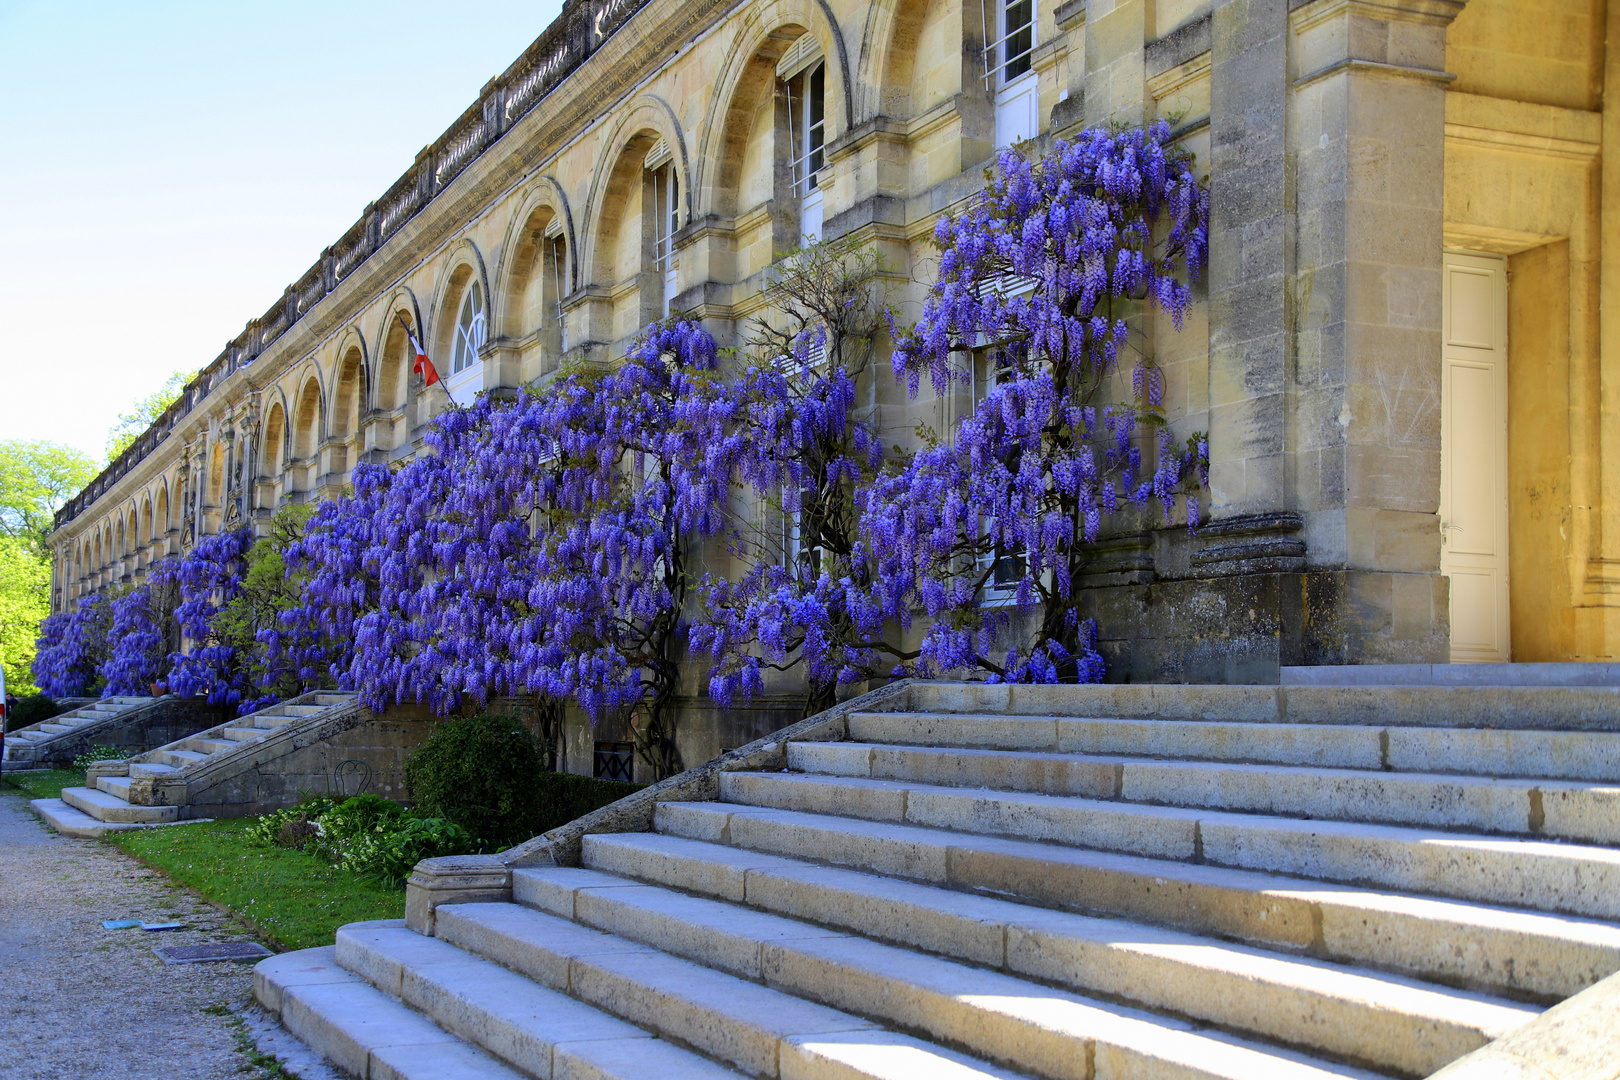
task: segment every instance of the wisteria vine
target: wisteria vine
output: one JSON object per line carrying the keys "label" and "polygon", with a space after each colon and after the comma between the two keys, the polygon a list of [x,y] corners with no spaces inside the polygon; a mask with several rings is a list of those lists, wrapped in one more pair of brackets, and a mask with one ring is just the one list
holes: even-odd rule
{"label": "wisteria vine", "polygon": [[[124,597],[87,599],[45,622],[34,672],[47,693],[137,693],[155,683],[244,711],[318,685],[357,690],[372,707],[418,701],[442,714],[503,695],[535,695],[554,724],[568,702],[595,718],[626,715],[655,777],[679,770],[673,706],[688,655],[707,663],[709,695],[724,704],[782,686],[772,673],[802,667],[806,712],[828,705],[840,686],[904,673],[1047,682],[1101,679],[1104,666],[1078,583],[1107,518],[1151,506],[1196,525],[1209,452],[1199,436],[1177,444],[1164,421],[1162,377],[1140,344],[1142,313],[1157,307],[1179,328],[1208,255],[1208,197],[1162,121],[1144,130],[1088,131],[1036,161],[1003,151],[985,190],[936,229],[941,271],[914,328],[895,328],[875,258],[821,244],[784,260],[769,299],[773,307],[729,365],[702,324],[679,315],[652,325],[616,366],[573,365],[542,386],[441,413],[427,433],[427,452],[398,468],[356,465],[350,492],[257,538],[246,528],[207,537]],[[893,338],[892,371],[914,397],[926,379],[959,419],[911,454],[882,444],[873,357],[886,331]]]}

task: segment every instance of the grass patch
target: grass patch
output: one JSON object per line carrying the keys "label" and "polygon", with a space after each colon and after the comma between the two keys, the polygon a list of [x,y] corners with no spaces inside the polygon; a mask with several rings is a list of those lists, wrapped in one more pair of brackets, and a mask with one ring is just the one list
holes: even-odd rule
{"label": "grass patch", "polygon": [[387,888],[296,850],[268,847],[251,841],[246,834],[256,819],[242,818],[112,834],[108,841],[250,924],[274,949],[289,950],[332,945],[337,928],[349,922],[403,918],[404,889]]}
{"label": "grass patch", "polygon": [[86,773],[71,769],[53,769],[20,773],[9,772],[3,775],[3,786],[17,790],[30,799],[51,799],[60,798],[61,789],[71,786],[83,786]]}

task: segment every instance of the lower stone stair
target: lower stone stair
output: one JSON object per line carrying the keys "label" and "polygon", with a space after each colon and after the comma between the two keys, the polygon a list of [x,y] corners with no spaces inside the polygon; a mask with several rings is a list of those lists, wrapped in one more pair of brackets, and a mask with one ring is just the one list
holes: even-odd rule
{"label": "lower stone stair", "polygon": [[130,696],[98,700],[47,720],[5,733],[2,766],[9,769],[45,767],[64,764],[93,745],[99,732],[129,719],[130,714],[151,708],[160,699]]}
{"label": "lower stone stair", "polygon": [[1035,1078],[1050,1079],[1425,1077],[1534,1021],[1542,1011],[1620,970],[1620,697],[1607,688],[1514,688],[1522,725],[1505,722],[1502,701],[1451,688],[1350,688],[984,688],[915,683],[739,752],[512,851],[501,861],[437,860],[473,885],[404,923],[353,924],[340,930],[335,948],[286,954],[258,965],[255,992],[296,1033],[359,1077],[500,1077]]}
{"label": "lower stone stair", "polygon": [[[194,790],[208,786],[220,776],[252,775],[261,759],[291,750],[300,735],[349,720],[359,712],[356,694],[312,693],[231,721],[121,762],[98,762],[89,769],[86,786],[64,788],[59,799],[34,801],[31,805],[46,822],[66,836],[97,837],[111,832],[197,819]],[[250,804],[246,812],[257,812]]]}

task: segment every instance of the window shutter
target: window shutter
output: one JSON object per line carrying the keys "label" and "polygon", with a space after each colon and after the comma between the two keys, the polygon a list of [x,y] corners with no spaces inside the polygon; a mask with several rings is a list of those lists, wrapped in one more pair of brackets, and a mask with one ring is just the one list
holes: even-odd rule
{"label": "window shutter", "polygon": [[650,172],[672,162],[673,156],[666,139],[659,139],[647,153],[644,163],[644,168]]}
{"label": "window shutter", "polygon": [[794,41],[777,65],[776,72],[778,79],[786,81],[803,72],[821,60],[823,55],[820,45],[814,34],[807,32]]}

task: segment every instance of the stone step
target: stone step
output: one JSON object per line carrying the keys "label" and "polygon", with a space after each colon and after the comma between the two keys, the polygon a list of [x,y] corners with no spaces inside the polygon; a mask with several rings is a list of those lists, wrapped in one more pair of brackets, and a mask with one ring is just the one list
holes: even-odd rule
{"label": "stone step", "polygon": [[898,1080],[906,1074],[887,1067],[815,1072],[819,1042],[832,1041],[835,1061],[840,1037],[879,1038],[912,1054],[912,1064],[978,1080],[1012,1075],[911,1038],[890,1036],[871,1023],[511,904],[456,905],[452,933],[437,940],[418,936],[398,925],[360,924],[341,928],[335,954],[340,964],[385,991],[397,984],[402,1000],[535,1076],[547,1075],[533,1064],[513,1060],[499,1047],[544,1041],[533,1028],[543,1023],[557,1042],[607,1041],[647,1052],[633,1077],[736,1077],[736,1071],[671,1045],[678,1042],[758,1076],[828,1075]]}
{"label": "stone step", "polygon": [[909,687],[909,707],[916,712],[1098,718],[1206,720],[1464,728],[1469,727],[1585,731],[1620,731],[1620,687],[1490,686],[1261,686],[1150,684],[1045,685],[921,682]]}
{"label": "stone step", "polygon": [[217,733],[224,739],[236,743],[252,741],[263,737],[266,729],[261,728],[236,726],[224,728]]}
{"label": "stone step", "polygon": [[206,754],[182,749],[170,750],[165,749],[158,752],[160,763],[171,765],[180,768],[205,760]]}
{"label": "stone step", "polygon": [[1536,840],[1479,837],[1471,834],[1373,824],[1150,806],[1017,792],[996,792],[802,774],[733,772],[720,775],[720,798],[727,803],[918,825],[967,833],[1008,836],[1168,859],[1205,861],[1219,865],[1335,881],[1368,882],[1380,887],[1602,918],[1620,917],[1620,850]]}
{"label": "stone step", "polygon": [[283,954],[260,962],[253,976],[262,1001],[273,998],[278,1004],[275,1010],[286,1029],[351,1075],[391,1080],[518,1080],[523,1076],[435,1025],[432,1021],[338,967],[331,957],[332,947]]}
{"label": "stone step", "polygon": [[37,730],[43,733],[51,735],[58,735],[75,730],[80,725],[67,723],[55,722],[47,722],[41,724]]}
{"label": "stone step", "polygon": [[1197,762],[1039,752],[932,748],[878,743],[800,743],[788,745],[789,767],[807,773],[1050,794],[1338,820],[1424,825],[1431,827],[1547,837],[1609,845],[1620,844],[1620,787],[1599,787],[1568,781],[1497,780],[1483,777],[1311,767]]}
{"label": "stone step", "polygon": [[[1103,1063],[1098,1074],[1150,1078],[1177,1076],[1290,1078],[1368,1075],[1290,1052],[1199,1031],[1182,1021],[1095,1001],[1007,976],[808,927],[811,936],[773,941],[757,948],[764,985],[584,927],[564,919],[510,904],[464,904],[437,909],[436,935],[556,986],[565,977],[574,995],[762,1076],[817,1076],[796,1059],[798,1047],[841,1031],[854,1041],[895,1040],[919,1059],[904,1076],[932,1077],[939,1068],[929,1057],[978,1070],[965,1075],[1006,1075],[972,1059],[997,1059],[1001,1065],[1053,1080],[1090,1077],[1094,1061]],[[932,1043],[884,1031],[860,1016],[875,1017],[929,1037],[949,1040],[974,1057],[962,1060]],[[797,996],[800,987],[813,987],[819,1002]],[[873,1075],[847,1066],[831,1076]]]}
{"label": "stone step", "polygon": [[1124,719],[910,713],[855,713],[850,716],[850,735],[855,741],[916,746],[1039,751],[1441,773],[1458,773],[1485,776],[1620,781],[1620,733],[1437,727],[1433,728],[1190,720]]}
{"label": "stone step", "polygon": [[205,755],[210,755],[237,746],[237,741],[227,739],[203,737],[195,737],[185,741],[180,745],[185,749]]}
{"label": "stone step", "polygon": [[[1549,1002],[1568,996],[1620,969],[1620,927],[1583,919],[1283,877],[1265,873],[860,819],[712,803],[663,802],[656,810],[657,842],[648,833],[587,838],[594,852],[615,844],[638,844],[662,881],[733,899],[760,855],[805,859],[967,891],[975,891],[1088,914],[1114,916],[1314,955],[1319,958],[1407,973],[1456,985]],[[731,847],[734,860],[683,878],[687,848],[659,855],[652,845],[678,838]],[[623,863],[602,864],[605,869],[623,870]]]}
{"label": "stone step", "polygon": [[[1423,1076],[1534,1018],[1541,1010],[1393,976],[1276,954],[1126,922],[1055,912],[987,898],[968,898],[897,881],[849,899],[850,907],[832,907],[822,916],[858,933],[857,937],[710,898],[695,897],[589,869],[515,870],[513,897],[538,909],[751,979],[865,1015],[904,995],[835,989],[883,983],[883,973],[909,968],[936,988],[955,985],[984,998],[1031,996],[1018,980],[1031,978],[1216,1024],[1224,1029],[1290,1044],[1308,1053],[1356,1057],[1379,1068]],[[896,888],[936,894],[914,908],[932,911],[951,958],[927,957],[866,939],[880,929],[852,925],[841,913],[894,901]],[[1004,931],[1001,955],[972,957],[975,962],[1003,972],[998,981],[957,963],[949,921],[969,939],[983,941],[983,924],[1000,922]],[[927,1030],[945,1038],[957,1023],[966,1031],[986,1024],[986,1016],[963,1013]],[[908,1026],[940,1009],[938,1002],[926,1011],[882,1017]]]}
{"label": "stone step", "polygon": [[297,721],[300,717],[285,715],[271,715],[255,714],[248,718],[244,718],[244,723],[251,719],[253,727],[263,730],[272,730]]}
{"label": "stone step", "polygon": [[181,806],[143,806],[133,805],[120,795],[104,790],[94,790],[83,787],[66,787],[61,792],[62,801],[99,821],[113,823],[164,823],[179,820]]}
{"label": "stone step", "polygon": [[99,776],[94,779],[94,786],[96,790],[109,796],[130,803],[130,796],[131,778],[124,776]]}
{"label": "stone step", "polygon": [[279,715],[294,718],[311,716],[321,712],[330,706],[316,704],[306,705],[295,705],[285,704],[276,707]]}
{"label": "stone step", "polygon": [[136,823],[102,822],[59,799],[44,799],[30,801],[30,808],[48,825],[64,836],[87,839],[98,838],[117,832],[156,827],[148,824]]}
{"label": "stone step", "polygon": [[[146,763],[130,763],[129,768],[129,777],[159,777],[169,775],[179,771],[175,766],[156,762],[148,762]],[[101,780],[118,779],[124,778],[102,777]],[[101,790],[108,790],[104,785]]]}

